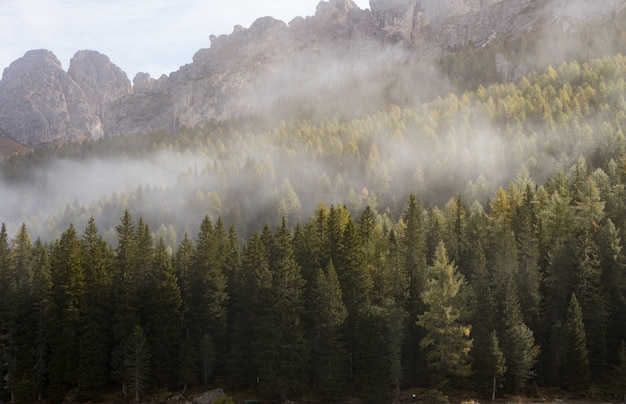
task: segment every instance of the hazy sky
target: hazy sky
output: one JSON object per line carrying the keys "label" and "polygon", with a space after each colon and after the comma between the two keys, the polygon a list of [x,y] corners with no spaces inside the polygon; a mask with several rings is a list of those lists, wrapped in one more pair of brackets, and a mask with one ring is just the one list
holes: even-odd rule
{"label": "hazy sky", "polygon": [[[235,25],[249,26],[259,17],[272,16],[288,23],[293,17],[313,15],[319,1],[315,0],[0,0],[0,72],[30,49],[48,49],[57,56],[66,71],[73,53],[82,49],[96,50],[106,55],[129,75],[131,81],[137,72],[148,72],[154,77],[176,71],[180,66],[191,62],[193,55],[198,49],[210,46],[209,35],[231,34]],[[362,8],[368,8],[369,0],[354,0]]]}

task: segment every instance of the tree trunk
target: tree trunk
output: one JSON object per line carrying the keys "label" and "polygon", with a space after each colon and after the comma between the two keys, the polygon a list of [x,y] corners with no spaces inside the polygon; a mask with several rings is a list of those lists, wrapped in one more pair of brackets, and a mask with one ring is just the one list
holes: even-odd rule
{"label": "tree trunk", "polygon": [[492,396],[492,401],[495,401],[496,389],[496,376],[494,373],[493,379]]}

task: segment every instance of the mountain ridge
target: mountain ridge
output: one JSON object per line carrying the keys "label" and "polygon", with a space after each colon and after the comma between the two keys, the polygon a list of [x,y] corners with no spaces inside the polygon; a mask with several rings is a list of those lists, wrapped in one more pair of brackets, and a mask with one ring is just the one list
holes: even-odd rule
{"label": "mountain ridge", "polygon": [[[170,74],[156,79],[145,73],[138,73],[131,83],[126,74],[107,57],[96,51],[79,51],[72,59],[66,73],[52,52],[45,50],[30,51],[7,67],[0,82],[0,130],[22,145],[39,147],[60,142],[92,140],[105,136],[114,136],[162,130],[175,134],[182,125],[190,127],[210,121],[220,121],[255,115],[286,116],[290,114],[359,113],[361,108],[370,112],[386,102],[417,102],[424,89],[406,88],[404,79],[426,74],[428,67],[418,63],[468,48],[484,48],[496,40],[538,31],[554,24],[564,31],[576,29],[576,24],[600,18],[607,18],[626,7],[626,0],[610,0],[594,5],[578,0],[370,0],[370,9],[361,10],[352,0],[331,0],[319,2],[314,16],[294,18],[288,23],[269,17],[260,17],[248,29],[237,25],[230,35],[210,36],[210,46],[197,51],[191,63]],[[520,69],[501,57],[495,61],[501,69]],[[395,67],[411,64],[411,69],[403,72]]]}

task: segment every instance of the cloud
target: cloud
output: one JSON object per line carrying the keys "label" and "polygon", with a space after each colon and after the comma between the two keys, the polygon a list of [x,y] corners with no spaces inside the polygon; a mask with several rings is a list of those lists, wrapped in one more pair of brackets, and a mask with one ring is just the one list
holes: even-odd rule
{"label": "cloud", "polygon": [[[248,26],[259,17],[270,15],[287,22],[295,17],[315,14],[316,1],[288,0],[271,1],[267,0],[138,0],[134,1],[120,0],[22,0],[4,3],[0,20],[0,69],[4,69],[13,61],[23,56],[27,50],[44,48],[53,51],[66,70],[70,59],[76,51],[84,49],[96,50],[106,55],[132,78],[138,72],[147,72],[156,77],[176,71],[180,66],[191,62],[195,51],[210,46],[209,35],[230,34],[235,25]],[[367,0],[358,0],[359,5],[365,9]]]}

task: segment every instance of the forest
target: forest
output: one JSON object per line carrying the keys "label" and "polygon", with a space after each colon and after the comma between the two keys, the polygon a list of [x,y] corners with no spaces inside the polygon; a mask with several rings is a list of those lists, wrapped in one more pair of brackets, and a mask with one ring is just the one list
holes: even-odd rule
{"label": "forest", "polygon": [[[614,55],[563,62],[510,81],[474,86],[411,105],[392,105],[363,117],[277,120],[252,118],[182,129],[175,135],[159,132],[37,150],[1,161],[0,242],[0,400],[5,402],[60,401],[97,401],[121,391],[131,399],[202,386],[223,386],[226,391],[248,391],[267,400],[304,397],[322,402],[358,399],[364,403],[386,403],[401,389],[418,387],[440,392],[467,391],[484,398],[519,395],[536,396],[542,388],[556,388],[573,396],[600,397],[620,393],[626,385],[626,185],[626,56]],[[455,61],[441,61],[453,71]]]}

